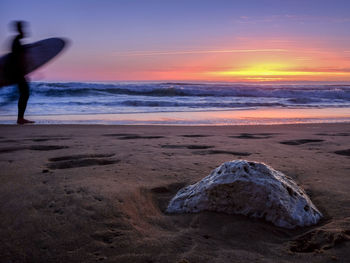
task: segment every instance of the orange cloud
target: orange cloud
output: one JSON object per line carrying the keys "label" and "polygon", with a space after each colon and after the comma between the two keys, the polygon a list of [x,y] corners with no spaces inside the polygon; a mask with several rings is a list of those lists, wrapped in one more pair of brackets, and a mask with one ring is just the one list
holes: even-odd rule
{"label": "orange cloud", "polygon": [[270,53],[271,52],[288,52],[288,50],[284,49],[230,49],[228,50],[194,50],[172,51],[137,51],[115,52],[114,55],[117,56],[149,56],[170,55],[182,55],[201,54],[222,53],[251,53],[266,52]]}

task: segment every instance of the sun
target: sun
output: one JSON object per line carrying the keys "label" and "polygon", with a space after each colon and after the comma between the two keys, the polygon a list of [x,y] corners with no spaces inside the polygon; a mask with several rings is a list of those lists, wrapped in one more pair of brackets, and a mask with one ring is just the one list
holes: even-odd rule
{"label": "sun", "polygon": [[322,70],[316,71],[304,69],[300,69],[295,65],[280,63],[261,63],[248,67],[240,69],[218,71],[210,72],[211,76],[220,78],[230,78],[242,80],[253,81],[262,81],[285,80],[301,80],[307,78],[311,80],[315,78],[323,77],[324,78],[333,78],[341,76],[345,76],[349,77],[350,73],[341,71],[324,71]]}
{"label": "sun", "polygon": [[257,77],[268,76],[279,76],[284,74],[288,72],[286,70],[286,65],[273,63],[275,64],[266,64],[254,65],[254,66],[239,70],[227,71],[218,72],[218,75],[227,76],[253,76]]}

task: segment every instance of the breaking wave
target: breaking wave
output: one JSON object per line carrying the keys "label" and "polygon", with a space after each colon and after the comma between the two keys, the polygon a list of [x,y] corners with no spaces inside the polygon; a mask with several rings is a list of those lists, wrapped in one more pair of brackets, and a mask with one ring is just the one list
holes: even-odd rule
{"label": "breaking wave", "polygon": [[[30,105],[27,110],[32,114],[42,114],[44,110],[52,114],[111,113],[177,111],[197,111],[254,108],[285,107],[295,108],[350,107],[350,85],[340,85],[292,84],[286,85],[266,84],[262,85],[256,84],[208,83],[90,83],[73,82],[61,83],[31,82],[31,90]],[[18,96],[16,86],[0,88],[0,115],[6,115],[16,114],[16,105]]]}

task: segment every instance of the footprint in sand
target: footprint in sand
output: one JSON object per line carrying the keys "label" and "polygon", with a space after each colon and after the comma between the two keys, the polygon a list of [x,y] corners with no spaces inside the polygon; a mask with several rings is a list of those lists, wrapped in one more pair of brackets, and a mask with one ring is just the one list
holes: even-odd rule
{"label": "footprint in sand", "polygon": [[117,137],[117,139],[122,140],[142,139],[155,139],[166,138],[163,136],[145,136],[134,134],[125,134],[122,133],[118,134],[104,134],[103,136],[113,137]]}
{"label": "footprint in sand", "polygon": [[217,154],[226,154],[238,156],[247,156],[251,155],[251,153],[245,152],[238,152],[222,150],[210,150],[206,151],[197,151],[192,153],[199,155]]}
{"label": "footprint in sand", "polygon": [[240,135],[230,136],[228,137],[232,138],[247,139],[266,139],[274,137],[274,135],[277,135],[277,133],[253,133],[255,134],[249,133],[241,133]]}
{"label": "footprint in sand", "polygon": [[33,146],[25,147],[26,146],[20,147],[12,147],[0,148],[0,154],[3,153],[8,153],[18,151],[26,150],[45,151],[57,150],[62,149],[69,148],[68,146],[52,145],[31,145]]}
{"label": "footprint in sand", "polygon": [[87,158],[96,158],[111,157],[115,155],[113,154],[87,154],[83,155],[78,155],[64,156],[60,157],[50,158],[49,161],[54,162],[60,161],[73,160]]}
{"label": "footprint in sand", "polygon": [[103,159],[114,156],[114,154],[87,154],[85,155],[81,155],[65,156],[53,158],[49,159],[50,163],[47,164],[47,167],[51,169],[64,169],[80,167],[94,166],[101,165],[105,165],[114,164],[120,162],[120,160],[110,159]]}
{"label": "footprint in sand", "polygon": [[114,133],[112,134],[105,134],[102,136],[111,137],[117,137],[132,136],[137,136],[137,134],[125,133]]}
{"label": "footprint in sand", "polygon": [[162,148],[177,149],[205,149],[214,148],[214,146],[206,145],[171,145],[165,144],[167,145],[161,145]]}
{"label": "footprint in sand", "polygon": [[117,138],[120,140],[138,139],[155,139],[166,138],[163,136],[146,136],[134,135],[132,136],[124,136]]}
{"label": "footprint in sand", "polygon": [[190,138],[197,138],[208,137],[211,135],[207,135],[195,134],[190,134],[188,135],[180,135],[181,137]]}
{"label": "footprint in sand", "polygon": [[314,135],[323,136],[350,136],[350,133],[318,133]]}
{"label": "footprint in sand", "polygon": [[19,147],[6,147],[4,148],[0,148],[0,154],[3,153],[9,153],[22,150],[24,150],[27,148]]}
{"label": "footprint in sand", "polygon": [[345,149],[347,150],[340,150],[333,152],[339,155],[350,156],[350,149]]}
{"label": "footprint in sand", "polygon": [[292,140],[284,141],[280,142],[280,144],[291,145],[300,145],[308,143],[322,142],[325,140],[317,139],[300,139],[298,140]]}
{"label": "footprint in sand", "polygon": [[61,149],[69,148],[68,146],[52,145],[33,145],[28,147],[29,150],[44,151],[58,150]]}
{"label": "footprint in sand", "polygon": [[27,139],[32,141],[34,142],[38,142],[53,141],[64,140],[68,140],[72,138],[66,137],[41,137],[39,138],[35,138]]}

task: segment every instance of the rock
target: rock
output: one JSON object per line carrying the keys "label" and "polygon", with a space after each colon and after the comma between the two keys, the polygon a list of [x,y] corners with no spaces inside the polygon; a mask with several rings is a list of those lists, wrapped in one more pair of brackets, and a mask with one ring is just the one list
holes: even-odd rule
{"label": "rock", "polygon": [[282,173],[263,163],[253,162],[242,160],[234,160],[236,161],[225,162],[200,181],[192,185],[182,188],[170,202],[167,208],[167,213],[194,213],[202,211],[213,211],[222,212],[230,214],[241,214],[257,218],[262,218],[273,223],[277,226],[287,228],[294,228],[297,226],[307,226],[315,224],[319,221],[322,215],[314,205],[302,188],[297,185],[293,180]]}

